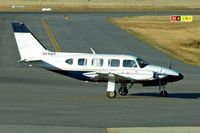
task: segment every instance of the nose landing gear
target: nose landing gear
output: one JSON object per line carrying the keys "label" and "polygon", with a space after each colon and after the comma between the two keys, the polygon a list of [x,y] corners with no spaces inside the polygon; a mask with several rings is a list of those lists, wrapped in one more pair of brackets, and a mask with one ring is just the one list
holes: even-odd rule
{"label": "nose landing gear", "polygon": [[161,91],[160,94],[161,97],[167,97],[168,96],[168,92],[164,90],[165,91]]}
{"label": "nose landing gear", "polygon": [[163,86],[167,84],[162,83],[161,79],[159,79],[159,88],[160,96],[163,97],[167,97],[168,96],[168,92],[164,89],[167,87]]}
{"label": "nose landing gear", "polygon": [[167,97],[168,96],[168,92],[166,91],[164,86],[159,86],[160,96],[163,97]]}

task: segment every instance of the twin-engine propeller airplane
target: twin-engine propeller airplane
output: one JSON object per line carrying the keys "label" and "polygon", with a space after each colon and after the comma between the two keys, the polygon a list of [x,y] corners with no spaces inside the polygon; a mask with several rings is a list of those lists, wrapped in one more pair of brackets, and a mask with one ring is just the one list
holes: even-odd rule
{"label": "twin-engine propeller airplane", "polygon": [[[160,96],[166,97],[168,94],[164,86],[169,82],[174,82],[183,79],[183,75],[171,69],[159,66],[149,64],[145,61],[140,58],[134,56],[128,55],[104,54],[96,54],[92,48],[92,54],[86,53],[73,53],[55,52],[51,52],[46,49],[23,23],[12,23],[14,34],[17,44],[18,48],[21,58],[20,62],[25,62],[35,66],[41,67],[53,72],[61,74],[85,81],[102,82],[107,82],[107,96],[110,98],[115,98],[117,94],[115,88],[116,83],[119,83],[121,87],[120,87],[118,91],[119,95],[124,96],[128,95],[128,89],[134,84],[138,83],[144,86],[159,86]],[[130,87],[127,87],[127,84],[130,84]]]}

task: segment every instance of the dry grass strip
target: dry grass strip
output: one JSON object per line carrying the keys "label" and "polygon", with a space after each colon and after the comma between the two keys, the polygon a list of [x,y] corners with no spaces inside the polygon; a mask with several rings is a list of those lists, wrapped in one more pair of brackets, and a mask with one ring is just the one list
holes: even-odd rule
{"label": "dry grass strip", "polygon": [[186,63],[192,64],[193,65],[200,66],[200,16],[192,16],[194,17],[194,21],[190,23],[184,23],[176,22],[178,23],[173,23],[169,21],[170,16],[142,16],[138,17],[129,17],[115,18],[111,19],[111,22],[132,34],[138,37],[144,41],[165,52]]}

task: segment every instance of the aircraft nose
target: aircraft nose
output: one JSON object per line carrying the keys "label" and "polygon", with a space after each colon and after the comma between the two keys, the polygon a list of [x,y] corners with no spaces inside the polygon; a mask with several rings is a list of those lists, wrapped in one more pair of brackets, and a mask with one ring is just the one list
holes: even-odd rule
{"label": "aircraft nose", "polygon": [[178,80],[181,80],[185,77],[180,73],[179,73],[178,78]]}

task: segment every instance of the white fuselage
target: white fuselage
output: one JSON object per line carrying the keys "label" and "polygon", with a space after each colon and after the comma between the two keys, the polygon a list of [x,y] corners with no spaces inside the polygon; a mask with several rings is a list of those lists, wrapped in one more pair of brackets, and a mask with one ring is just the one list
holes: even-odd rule
{"label": "white fuselage", "polygon": [[[167,68],[162,67],[153,65],[145,64],[145,66],[141,66],[139,61],[136,59],[141,59],[134,56],[127,55],[107,54],[98,54],[78,53],[74,53],[48,52],[44,52],[41,56],[41,60],[46,63],[39,63],[35,65],[37,65],[52,71],[65,71],[64,75],[67,75],[66,72],[72,72],[76,73],[76,76],[74,76],[74,78],[78,78],[82,80],[106,81],[109,73],[113,73],[118,76],[116,76],[116,81],[119,82],[123,82],[127,81],[131,82],[138,81],[147,81],[156,80],[157,78],[161,78],[161,79],[166,77],[169,75],[173,76],[177,76],[180,74],[179,73]],[[73,75],[74,74],[70,75],[73,77]],[[78,77],[76,77],[78,73]]]}

